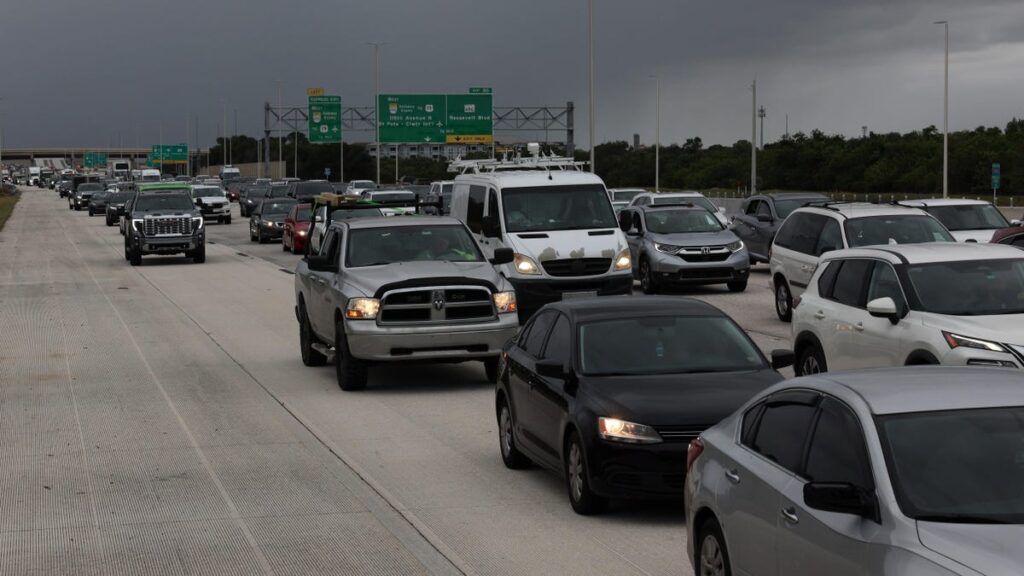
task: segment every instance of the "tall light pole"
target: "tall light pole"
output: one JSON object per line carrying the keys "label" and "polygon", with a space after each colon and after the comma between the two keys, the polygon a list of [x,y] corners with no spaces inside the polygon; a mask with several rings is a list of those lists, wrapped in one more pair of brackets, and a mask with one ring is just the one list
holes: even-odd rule
{"label": "tall light pole", "polygon": [[233,122],[233,126],[231,142],[229,149],[229,161],[233,166],[233,144],[234,139],[237,135],[237,108],[234,108],[233,111],[234,117]]}
{"label": "tall light pole", "polygon": [[379,56],[380,48],[387,43],[377,42],[367,42],[366,44],[373,47],[374,68],[375,104],[375,134],[376,156],[376,182],[379,187],[381,180],[381,152],[380,135],[379,131],[381,110],[379,105],[380,87],[380,60]]}
{"label": "tall light pole", "polygon": [[751,151],[751,184],[750,188],[752,196],[757,193],[757,144],[757,107],[756,84],[756,77],[752,84],[752,128]]}
{"label": "tall light pole", "polygon": [[660,77],[656,75],[650,76],[656,80],[656,131],[655,138],[656,142],[655,147],[655,192],[660,192]]}
{"label": "tall light pole", "polygon": [[282,80],[276,80],[278,87],[278,111],[277,115],[278,121],[278,144],[279,150],[278,159],[279,163],[278,170],[278,179],[283,179],[284,175],[283,162],[283,139],[281,135],[280,126],[282,119],[282,112],[283,108],[281,91],[282,89]]}
{"label": "tall light pole", "polygon": [[760,120],[760,148],[763,149],[764,147],[764,120],[766,116],[766,109],[763,105],[758,108],[758,116]]}
{"label": "tall light pole", "polygon": [[591,172],[596,173],[595,143],[596,139],[595,134],[595,108],[594,85],[593,33],[593,0],[588,0],[588,68],[589,72],[588,76],[589,92],[589,134],[590,144],[589,157]]}
{"label": "tall light pole", "polygon": [[944,74],[944,112],[943,135],[943,198],[948,198],[948,109],[949,93],[948,89],[949,83],[949,28],[948,21],[938,21],[934,23],[944,25],[945,33],[945,51]]}
{"label": "tall light pole", "polygon": [[227,156],[227,127],[226,104],[225,100],[222,97],[221,101],[222,107],[222,148],[222,167],[228,165]]}

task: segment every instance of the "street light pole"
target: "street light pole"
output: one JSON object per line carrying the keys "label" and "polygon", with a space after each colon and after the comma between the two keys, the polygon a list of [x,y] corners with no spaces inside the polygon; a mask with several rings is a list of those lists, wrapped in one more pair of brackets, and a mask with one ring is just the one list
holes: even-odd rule
{"label": "street light pole", "polygon": [[656,139],[655,152],[655,192],[660,192],[660,77],[656,75],[651,76],[656,80]]}
{"label": "street light pole", "polygon": [[588,68],[589,72],[588,76],[589,92],[589,134],[590,144],[589,157],[591,172],[596,174],[595,140],[595,109],[594,86],[593,32],[593,0],[588,0]]}
{"label": "street light pole", "polygon": [[221,101],[222,105],[222,146],[222,173],[223,171],[223,166],[228,165],[227,158],[227,127],[226,104],[225,100],[222,97]]}
{"label": "street light pole", "polygon": [[279,150],[278,159],[279,163],[278,170],[278,178],[281,179],[284,177],[283,161],[283,139],[281,135],[280,125],[282,120],[282,110],[283,108],[281,92],[282,81],[277,79],[278,91],[278,109],[277,114],[278,136],[278,144]]}
{"label": "street light pole", "polygon": [[379,54],[380,48],[386,43],[378,42],[367,42],[366,44],[373,47],[374,69],[375,103],[375,134],[376,156],[376,182],[379,187],[381,180],[381,148],[379,128],[381,111],[379,106],[380,86],[380,61]]}
{"label": "street light pole", "polygon": [[756,77],[752,84],[752,128],[751,151],[751,196],[757,193],[757,113]]}
{"label": "street light pole", "polygon": [[943,135],[943,198],[948,198],[948,109],[949,93],[948,89],[949,85],[949,28],[948,21],[938,21],[934,23],[944,25],[945,33],[945,50],[944,73],[944,112]]}

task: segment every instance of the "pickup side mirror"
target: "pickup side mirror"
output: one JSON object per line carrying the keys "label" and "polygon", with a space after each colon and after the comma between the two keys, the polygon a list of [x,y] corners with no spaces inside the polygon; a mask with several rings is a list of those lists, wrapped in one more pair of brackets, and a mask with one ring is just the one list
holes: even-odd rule
{"label": "pickup side mirror", "polygon": [[500,238],[501,234],[500,225],[496,216],[492,215],[484,216],[482,223],[482,232],[485,237],[490,238]]}
{"label": "pickup side mirror", "polygon": [[495,249],[493,257],[488,261],[494,266],[512,263],[514,260],[514,252],[512,248],[503,247]]}
{"label": "pickup side mirror", "polygon": [[333,263],[329,255],[324,255],[318,254],[316,255],[309,255],[307,258],[307,265],[310,270],[324,272],[337,272],[337,265]]}
{"label": "pickup side mirror", "polygon": [[568,374],[564,365],[559,360],[540,360],[536,362],[536,370],[537,374],[544,377],[564,380],[568,380]]}
{"label": "pickup side mirror", "polygon": [[776,349],[771,352],[771,365],[773,369],[777,370],[795,365],[795,355],[792,350],[784,349]]}
{"label": "pickup side mirror", "polygon": [[758,222],[766,223],[770,223],[773,221],[771,216],[767,214],[757,214],[757,218]]}
{"label": "pickup side mirror", "polygon": [[873,492],[849,483],[811,482],[804,485],[803,494],[805,504],[810,508],[823,511],[855,515],[873,520],[877,523],[881,521],[877,496]]}
{"label": "pickup side mirror", "polygon": [[867,303],[867,309],[870,315],[874,317],[884,318],[888,318],[893,325],[897,324],[900,319],[900,311],[894,300],[890,297],[884,297],[875,299]]}

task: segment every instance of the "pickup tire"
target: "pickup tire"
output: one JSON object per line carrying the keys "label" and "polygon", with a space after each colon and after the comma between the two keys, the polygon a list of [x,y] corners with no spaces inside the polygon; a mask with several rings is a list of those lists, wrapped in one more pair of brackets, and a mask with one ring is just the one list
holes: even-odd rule
{"label": "pickup tire", "polygon": [[335,324],[335,362],[338,386],[345,391],[357,391],[365,389],[368,376],[366,362],[352,357],[348,345],[343,320],[339,318]]}
{"label": "pickup tire", "polygon": [[316,338],[313,333],[304,304],[300,305],[300,352],[303,364],[309,367],[317,367],[325,365],[326,361],[326,356],[314,349],[312,345],[316,342]]}
{"label": "pickup tire", "polygon": [[192,258],[193,263],[197,264],[204,263],[206,258],[205,249],[205,242],[203,242],[198,248],[187,255]]}
{"label": "pickup tire", "polygon": [[224,220],[224,223],[230,225],[232,221],[232,217],[231,216],[227,216]]}
{"label": "pickup tire", "polygon": [[110,227],[113,226],[113,221],[108,215],[105,219],[106,226]]}
{"label": "pickup tire", "polygon": [[141,253],[141,249],[137,243],[129,243],[129,262],[131,266],[137,266],[141,265],[142,257]]}

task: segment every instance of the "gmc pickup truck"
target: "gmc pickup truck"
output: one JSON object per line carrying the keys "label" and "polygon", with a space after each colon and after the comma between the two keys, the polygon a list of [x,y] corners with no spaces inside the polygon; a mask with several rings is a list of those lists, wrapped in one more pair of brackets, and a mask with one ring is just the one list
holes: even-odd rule
{"label": "gmc pickup truck", "polygon": [[498,361],[503,345],[519,330],[514,288],[496,272],[494,266],[513,261],[512,250],[497,251],[489,262],[463,223],[453,218],[409,216],[400,218],[375,217],[333,221],[327,229],[320,252],[306,257],[295,267],[296,316],[300,326],[300,349],[304,365],[321,366],[333,357],[339,386],[345,391],[362,390],[367,384],[367,368],[375,363],[402,361],[459,362],[476,359],[484,363],[488,380],[497,381]]}

